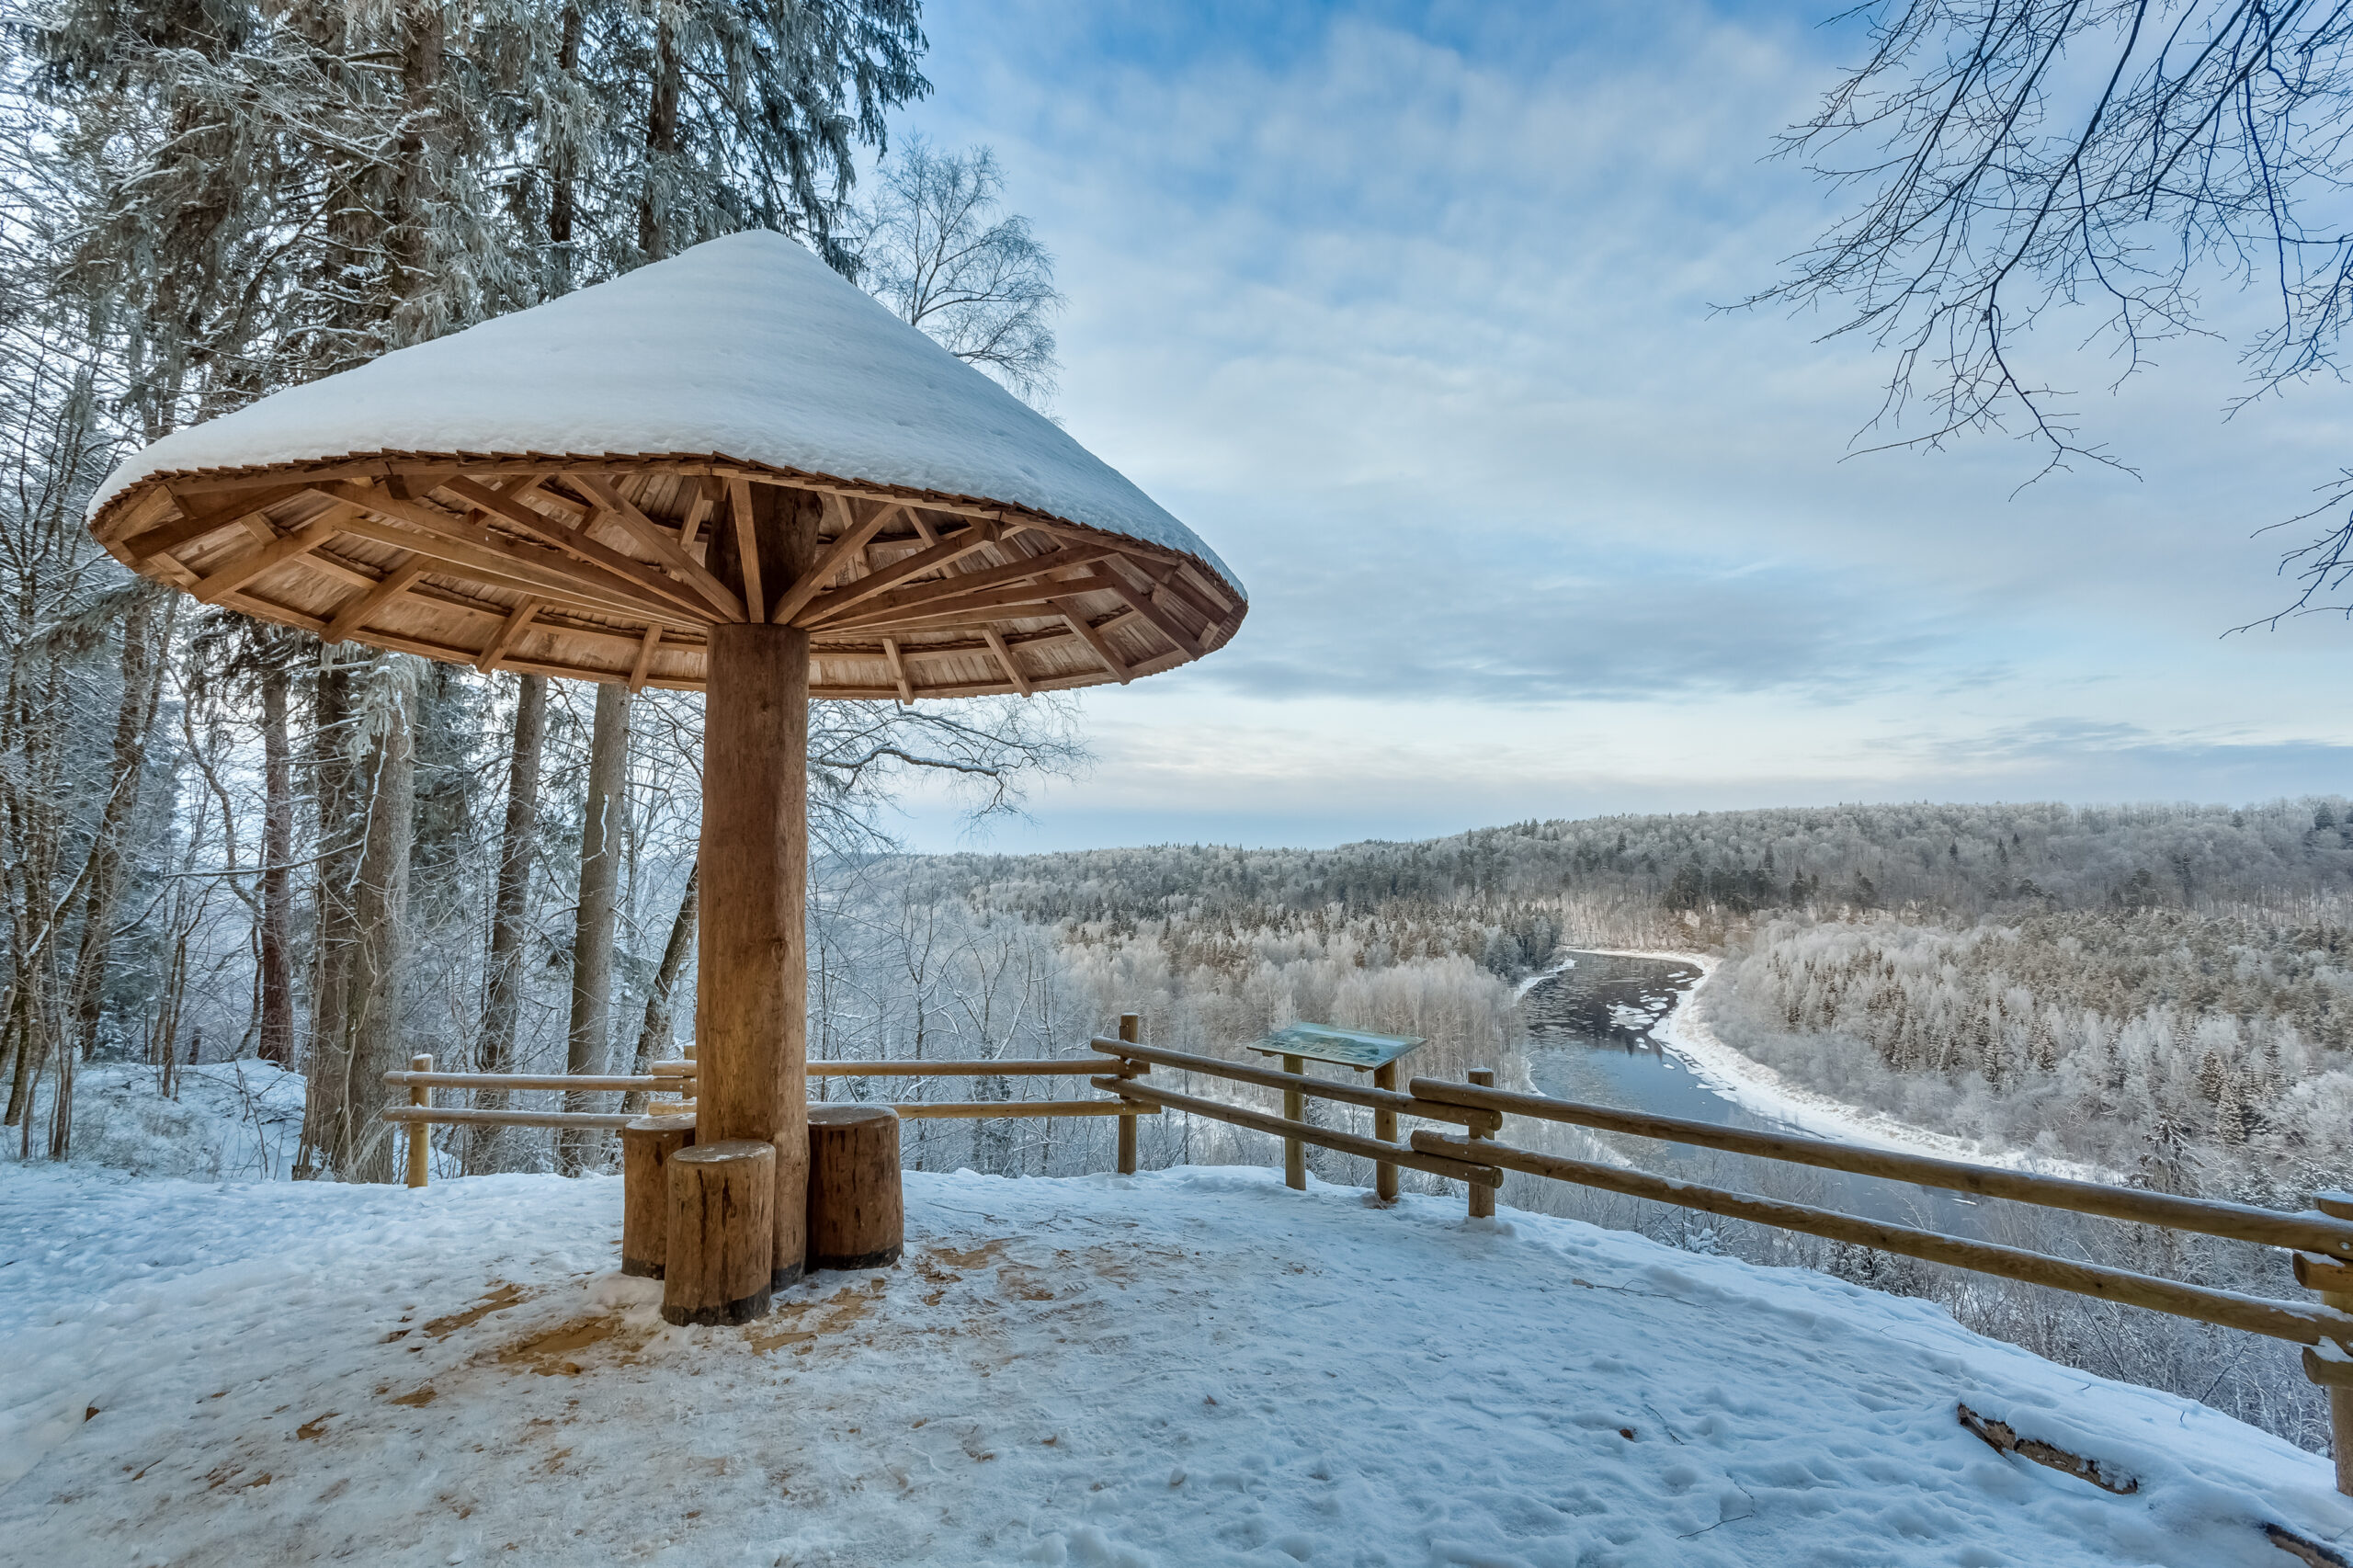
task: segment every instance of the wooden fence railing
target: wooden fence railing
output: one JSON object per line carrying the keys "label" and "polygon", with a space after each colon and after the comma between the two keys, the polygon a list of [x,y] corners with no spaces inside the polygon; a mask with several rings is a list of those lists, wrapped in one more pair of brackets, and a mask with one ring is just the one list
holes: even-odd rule
{"label": "wooden fence railing", "polygon": [[[1144,1045],[1133,1014],[1121,1018],[1120,1038],[1091,1040],[1092,1058],[1003,1061],[809,1062],[812,1077],[1085,1076],[1106,1098],[903,1103],[892,1108],[905,1118],[1120,1116],[1119,1170],[1137,1170],[1135,1118],[1173,1110],[1270,1134],[1284,1141],[1290,1185],[1304,1187],[1303,1146],[1316,1146],[1375,1162],[1377,1191],[1394,1190],[1385,1173],[1406,1167],[1466,1183],[1472,1217],[1489,1215],[1506,1170],[1665,1203],[2253,1333],[2302,1346],[2304,1375],[2328,1392],[2339,1491],[2353,1495],[2353,1193],[2321,1193],[2316,1210],[2293,1213],[1617,1109],[1495,1088],[1491,1071],[1473,1070],[1465,1083],[1415,1076],[1404,1092]],[[2298,1284],[2319,1294],[2318,1301],[2263,1298],[1543,1153],[1499,1141],[1506,1118],[1518,1116],[2286,1249]],[[436,1073],[422,1056],[407,1071],[386,1074],[388,1086],[409,1089],[410,1104],[386,1108],[385,1119],[411,1126],[409,1185],[425,1185],[426,1128],[432,1123],[619,1128],[632,1119],[625,1114],[433,1107],[435,1087],[664,1092],[677,1096],[671,1108],[691,1108],[693,1062],[659,1062],[649,1076]],[[1156,1066],[1283,1092],[1286,1115],[1141,1082]],[[1310,1123],[1303,1116],[1308,1098],[1372,1109],[1377,1131],[1390,1132],[1402,1116],[1461,1131],[1415,1130],[1404,1142]]]}
{"label": "wooden fence railing", "polygon": [[[429,1181],[429,1127],[435,1125],[509,1126],[619,1130],[643,1114],[434,1105],[431,1096],[434,1089],[642,1093],[669,1096],[649,1107],[652,1111],[691,1111],[697,1085],[690,1048],[688,1059],[653,1062],[648,1075],[496,1074],[434,1071],[431,1055],[414,1056],[409,1069],[385,1073],[387,1087],[408,1090],[408,1103],[387,1105],[381,1113],[385,1122],[408,1127],[406,1186],[424,1187]],[[1136,1119],[1159,1109],[1118,1098],[898,1102],[890,1107],[904,1119],[989,1119],[1116,1116],[1120,1119],[1120,1170],[1128,1175],[1136,1171]],[[823,1061],[805,1064],[811,1077],[1092,1077],[1106,1066],[1097,1058],[1066,1059]],[[1133,1033],[1133,1015],[1122,1019],[1123,1029]]]}

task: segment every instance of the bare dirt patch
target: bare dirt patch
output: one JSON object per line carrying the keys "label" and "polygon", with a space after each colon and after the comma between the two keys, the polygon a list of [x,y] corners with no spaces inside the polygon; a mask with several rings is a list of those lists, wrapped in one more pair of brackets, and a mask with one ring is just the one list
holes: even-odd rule
{"label": "bare dirt patch", "polygon": [[991,1240],[974,1248],[961,1250],[941,1247],[930,1248],[924,1260],[927,1264],[936,1263],[946,1267],[968,1270],[989,1267],[999,1258],[1006,1244],[1005,1240]]}
{"label": "bare dirt patch", "polygon": [[860,1286],[847,1286],[823,1301],[789,1302],[779,1306],[768,1328],[755,1326],[746,1330],[746,1341],[756,1352],[763,1354],[780,1347],[813,1346],[821,1336],[842,1334],[862,1320],[885,1293],[885,1281],[878,1277]]}
{"label": "bare dirt patch", "polygon": [[528,1299],[530,1293],[515,1284],[499,1284],[475,1305],[459,1312],[428,1322],[423,1326],[426,1335],[438,1339],[479,1322],[485,1317],[515,1306]]}
{"label": "bare dirt patch", "polygon": [[622,1318],[608,1315],[584,1316],[516,1341],[499,1349],[495,1358],[501,1365],[525,1365],[536,1375],[580,1376],[586,1354],[603,1346],[624,1353],[617,1360],[630,1359],[626,1353],[641,1349],[650,1336],[649,1331],[630,1328]]}

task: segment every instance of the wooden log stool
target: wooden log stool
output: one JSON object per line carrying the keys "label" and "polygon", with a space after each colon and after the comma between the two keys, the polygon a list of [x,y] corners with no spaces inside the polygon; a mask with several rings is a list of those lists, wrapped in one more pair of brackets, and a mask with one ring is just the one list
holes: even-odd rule
{"label": "wooden log stool", "polygon": [[669,1186],[662,1314],[673,1324],[726,1324],[750,1322],[769,1311],[777,1161],[775,1145],[763,1140],[731,1140],[681,1148],[666,1161]]}
{"label": "wooden log stool", "polygon": [[826,1104],[808,1108],[810,1164],[807,1189],[809,1269],[863,1269],[888,1266],[899,1260],[904,1245],[904,1214],[899,1149],[899,1118],[888,1106]]}
{"label": "wooden log stool", "polygon": [[665,1275],[668,1209],[670,1204],[668,1161],[693,1142],[695,1119],[691,1115],[645,1116],[625,1124],[621,1133],[624,1187],[624,1206],[620,1271],[625,1275],[661,1280]]}

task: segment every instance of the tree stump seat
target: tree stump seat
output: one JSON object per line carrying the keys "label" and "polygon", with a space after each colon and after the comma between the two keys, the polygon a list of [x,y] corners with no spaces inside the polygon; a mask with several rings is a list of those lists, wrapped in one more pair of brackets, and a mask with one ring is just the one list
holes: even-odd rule
{"label": "tree stump seat", "polygon": [[775,1144],[759,1140],[728,1140],[683,1148],[668,1160],[668,1204],[662,1316],[672,1324],[732,1324],[751,1322],[769,1311],[778,1163]]}
{"label": "tree stump seat", "polygon": [[811,1105],[808,1111],[809,1168],[807,1186],[808,1268],[844,1270],[886,1267],[899,1260],[904,1246],[904,1210],[899,1151],[899,1117],[887,1106],[852,1104]]}
{"label": "tree stump seat", "polygon": [[621,1272],[626,1275],[660,1280],[665,1276],[667,1220],[670,1200],[668,1162],[694,1142],[695,1120],[691,1115],[643,1116],[627,1124],[621,1131],[624,1190]]}

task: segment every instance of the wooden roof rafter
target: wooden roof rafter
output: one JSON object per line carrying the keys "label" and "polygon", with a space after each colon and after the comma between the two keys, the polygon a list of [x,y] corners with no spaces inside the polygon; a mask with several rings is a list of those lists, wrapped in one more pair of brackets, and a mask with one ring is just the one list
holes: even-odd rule
{"label": "wooden roof rafter", "polygon": [[128,560],[128,541],[175,536],[187,559],[163,551],[131,563],[209,599],[331,636],[512,671],[533,667],[643,687],[699,689],[708,628],[753,612],[702,559],[710,529],[767,514],[756,484],[812,493],[823,501],[816,563],[794,584],[767,584],[763,619],[786,619],[813,634],[817,694],[907,701],[937,696],[1022,695],[1128,678],[1200,657],[1230,638],[1247,607],[1189,555],[1017,509],[883,486],[833,483],[705,458],[669,463],[543,455],[421,454],[402,460],[177,476],[123,499],[111,550]]}
{"label": "wooden roof rafter", "polygon": [[460,475],[439,487],[482,511],[494,515],[528,535],[650,595],[669,601],[687,613],[709,619],[713,610],[728,611],[693,585],[677,583],[627,555],[589,537],[585,527],[573,528],[563,525],[529,505]]}
{"label": "wooden roof rafter", "polygon": [[845,586],[809,599],[791,624],[813,629],[831,617],[995,541],[1000,534],[995,524],[974,523],[934,546],[914,551]]}
{"label": "wooden roof rafter", "polygon": [[808,572],[779,597],[773,612],[780,622],[794,623],[813,598],[817,597],[852,560],[885,527],[906,508],[895,504],[874,506],[863,520],[853,519],[847,502],[835,497],[847,520],[844,528]]}
{"label": "wooden roof rafter", "polygon": [[748,614],[745,601],[699,562],[690,557],[677,541],[599,476],[587,473],[567,473],[566,480],[584,491],[620,528],[654,556],[671,574],[692,585],[725,619],[745,620]]}
{"label": "wooden roof rafter", "polygon": [[372,616],[405,594],[425,575],[429,564],[427,558],[411,553],[372,586],[364,589],[337,612],[322,635],[332,644],[348,640]]}

